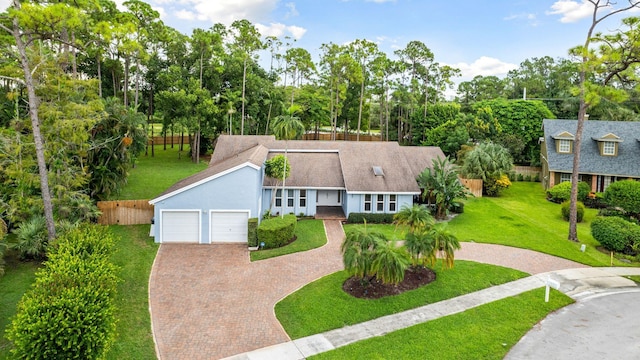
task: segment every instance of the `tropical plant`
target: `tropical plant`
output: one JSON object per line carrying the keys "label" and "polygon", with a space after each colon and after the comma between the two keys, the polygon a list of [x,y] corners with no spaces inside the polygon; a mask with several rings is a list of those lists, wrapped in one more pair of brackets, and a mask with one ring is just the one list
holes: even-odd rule
{"label": "tropical plant", "polygon": [[371,283],[375,278],[384,283],[389,283],[396,284],[400,282],[404,279],[404,274],[410,263],[409,256],[403,248],[398,248],[388,241],[382,233],[368,231],[366,227],[353,229],[347,232],[345,239],[341,246],[341,250],[343,254],[343,261],[345,268],[351,275],[361,279],[364,282]]}
{"label": "tropical plant", "polygon": [[4,258],[4,253],[8,246],[4,239],[7,233],[7,226],[3,219],[1,217],[0,219],[0,275],[1,277],[4,273],[4,267],[5,263]]}
{"label": "tropical plant", "polygon": [[483,192],[488,195],[493,196],[498,194],[488,194],[486,191],[498,181],[502,181],[501,179],[503,175],[507,175],[511,170],[513,166],[513,161],[507,149],[500,145],[492,142],[485,142],[478,145],[465,156],[461,170],[466,178],[483,179]]}
{"label": "tropical plant", "polygon": [[434,220],[429,211],[424,205],[414,204],[413,206],[403,205],[400,211],[394,215],[394,221],[397,226],[407,226],[410,233],[413,233],[430,229],[434,225]]}
{"label": "tropical plant", "polygon": [[33,259],[40,260],[45,258],[48,241],[45,218],[41,215],[37,215],[20,224],[18,228],[14,230],[17,240],[16,244],[12,244],[12,248],[16,250],[22,259]]}
{"label": "tropical plant", "polygon": [[438,223],[426,231],[410,232],[406,235],[405,245],[410,255],[414,265],[425,265],[434,266],[438,257],[442,258],[442,264],[443,268],[450,268],[454,267],[455,251],[461,248],[457,237],[448,230],[446,223]]}
{"label": "tropical plant", "polygon": [[447,216],[448,212],[458,199],[464,199],[468,196],[469,192],[461,183],[458,178],[458,167],[447,158],[437,158],[433,160],[433,168],[426,168],[417,178],[418,183],[423,190],[422,198],[428,201],[434,200],[436,208],[435,219],[443,219]]}

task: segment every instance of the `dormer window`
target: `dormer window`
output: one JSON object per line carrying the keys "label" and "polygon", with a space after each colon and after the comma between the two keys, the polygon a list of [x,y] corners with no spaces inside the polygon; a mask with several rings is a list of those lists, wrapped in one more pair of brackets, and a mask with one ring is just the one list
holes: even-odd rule
{"label": "dormer window", "polygon": [[566,131],[561,132],[552,137],[555,141],[556,147],[556,152],[563,154],[572,154],[573,150],[574,135]]}
{"label": "dormer window", "polygon": [[616,135],[611,133],[610,133],[598,138],[591,138],[596,141],[597,141],[601,156],[617,156],[619,147],[618,146],[619,143],[622,142],[622,139]]}
{"label": "dormer window", "polygon": [[571,140],[561,139],[562,140],[557,140],[559,141],[558,148],[558,152],[561,153],[571,153],[571,148],[572,142]]}

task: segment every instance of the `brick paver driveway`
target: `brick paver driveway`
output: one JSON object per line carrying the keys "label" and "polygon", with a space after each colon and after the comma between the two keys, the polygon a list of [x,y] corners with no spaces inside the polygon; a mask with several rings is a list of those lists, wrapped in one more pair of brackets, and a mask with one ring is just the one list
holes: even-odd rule
{"label": "brick paver driveway", "polygon": [[339,248],[344,235],[340,221],[325,221],[328,243],[323,247],[306,252],[293,254],[250,263],[246,245],[193,245],[163,244],[159,249],[150,278],[150,306],[158,356],[161,359],[216,359],[287,341],[288,337],[275,317],[273,308],[277,301],[306,284],[325,275],[343,269]]}
{"label": "brick paver driveway", "polygon": [[[285,342],[290,340],[275,317],[274,306],[277,301],[306,284],[320,277],[343,269],[339,248],[344,235],[340,221],[325,221],[328,243],[324,247],[301,253],[297,253],[250,263],[246,245],[177,245],[164,244],[160,247],[151,273],[149,294],[153,328],[159,359],[217,359]],[[456,253],[456,258],[500,265],[535,274],[548,271],[586,266],[566,260],[528,250],[490,244],[462,243],[462,249]]]}

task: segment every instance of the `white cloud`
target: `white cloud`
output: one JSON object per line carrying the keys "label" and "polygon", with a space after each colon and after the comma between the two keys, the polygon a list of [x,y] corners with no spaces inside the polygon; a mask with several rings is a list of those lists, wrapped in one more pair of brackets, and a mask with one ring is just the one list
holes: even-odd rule
{"label": "white cloud", "polygon": [[176,12],[175,15],[178,18],[184,20],[193,20],[196,18],[196,14],[192,13],[194,12],[188,11],[183,9]]}
{"label": "white cloud", "polygon": [[463,80],[464,79],[471,79],[477,75],[488,76],[497,76],[506,75],[511,70],[517,69],[519,65],[504,62],[495,58],[484,56],[482,56],[470,64],[463,62],[451,65],[452,66],[461,70]]}
{"label": "white cloud", "polygon": [[163,7],[153,6],[152,9],[158,12],[161,20],[165,20],[167,16],[167,12],[166,11]]}
{"label": "white cloud", "polygon": [[2,11],[8,8],[12,3],[12,1],[10,0],[0,0],[0,11]]}
{"label": "white cloud", "polygon": [[551,10],[546,12],[547,15],[561,15],[560,23],[570,23],[575,22],[592,15],[595,6],[586,0],[582,0],[581,2],[570,0],[560,0],[551,5]]}
{"label": "white cloud", "polygon": [[506,21],[518,21],[522,20],[526,21],[529,25],[534,27],[539,25],[536,14],[532,13],[521,13],[519,14],[515,14],[508,16],[503,19]]}
{"label": "white cloud", "polygon": [[[217,0],[213,1],[207,0],[156,0],[155,3],[173,4],[176,9],[187,9],[196,15],[196,19],[203,21],[208,21],[214,23],[221,23],[229,26],[233,21],[241,19],[246,19],[253,23],[255,23],[266,20],[276,7],[278,0]],[[180,11],[176,10],[176,14]]]}
{"label": "white cloud", "polygon": [[285,18],[295,17],[299,15],[299,12],[297,11],[295,3],[291,2],[287,3],[284,5],[289,9],[285,16]]}
{"label": "white cloud", "polygon": [[301,27],[295,26],[288,26],[284,24],[280,23],[271,23],[268,25],[258,23],[254,24],[262,36],[270,36],[281,37],[286,34],[290,34],[294,39],[298,40],[306,33],[307,29]]}

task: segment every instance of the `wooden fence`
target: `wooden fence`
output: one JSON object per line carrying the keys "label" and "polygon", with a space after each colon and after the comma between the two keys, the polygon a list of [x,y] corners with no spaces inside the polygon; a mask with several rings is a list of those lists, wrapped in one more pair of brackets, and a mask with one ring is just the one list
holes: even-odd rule
{"label": "wooden fence", "polygon": [[[331,140],[331,134],[327,133],[321,133],[317,134],[312,132],[313,133],[307,133],[303,135],[302,140]],[[375,135],[361,134],[359,138],[360,141],[382,141],[382,137],[379,135]],[[347,141],[356,141],[358,135],[354,134],[348,134]],[[336,140],[344,140],[344,133],[336,133]]]}
{"label": "wooden fence", "polygon": [[482,197],[482,191],[483,183],[482,179],[470,179],[460,178],[461,183],[475,196],[478,197]]}
{"label": "wooden fence", "polygon": [[149,204],[147,200],[119,200],[117,201],[101,201],[97,202],[97,206],[102,213],[98,220],[98,224],[109,225],[113,225],[117,224],[122,225],[151,224],[151,220],[154,215],[154,206]]}
{"label": "wooden fence", "polygon": [[[152,136],[154,137],[149,137],[147,143],[149,145],[164,145],[166,140],[166,145],[172,145],[170,144],[179,145],[181,142],[181,136],[167,136],[166,138],[163,136]],[[186,145],[189,145],[189,137],[187,136],[182,136],[183,143]]]}
{"label": "wooden fence", "polygon": [[538,180],[541,176],[541,167],[519,166],[514,166],[513,171],[517,177],[519,175],[525,177],[529,176],[531,179],[538,178]]}

